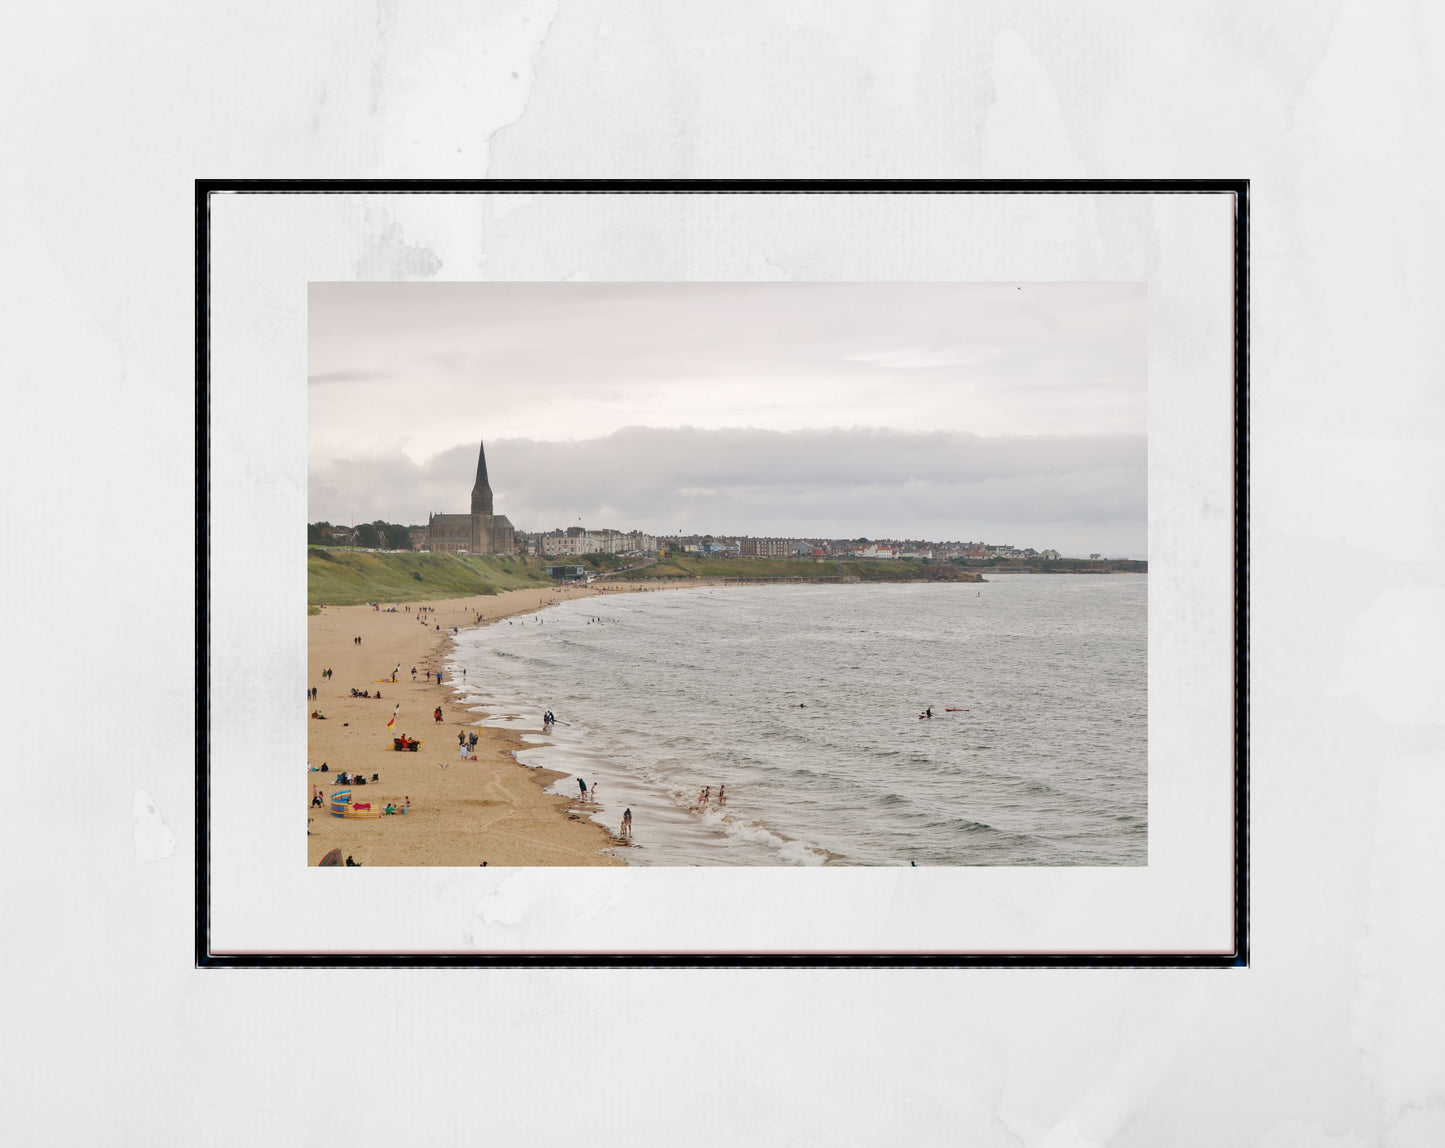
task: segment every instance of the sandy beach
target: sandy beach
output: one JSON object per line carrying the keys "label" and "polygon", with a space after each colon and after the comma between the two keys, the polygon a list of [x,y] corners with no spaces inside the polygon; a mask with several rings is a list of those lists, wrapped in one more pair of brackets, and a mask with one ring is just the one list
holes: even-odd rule
{"label": "sandy beach", "polygon": [[[511,753],[524,745],[517,731],[476,726],[477,715],[455,704],[452,682],[436,682],[455,627],[462,628],[532,612],[554,602],[599,594],[596,588],[536,588],[444,601],[366,606],[326,607],[308,619],[308,684],[320,692],[306,707],[326,716],[309,722],[306,798],[309,810],[308,865],[315,865],[334,847],[363,865],[488,866],[583,866],[624,864],[600,851],[619,842],[586,817],[575,799],[544,792],[562,773],[519,765]],[[362,774],[370,783],[352,787],[353,802],[369,802],[377,809],[409,803],[407,812],[373,819],[333,817],[329,799],[340,771]],[[460,759],[457,734],[477,731],[476,761]],[[403,734],[423,742],[418,752],[395,752],[392,737]],[[319,786],[325,805],[315,809],[309,804]],[[372,698],[352,698],[351,689],[370,691]],[[393,730],[386,727],[398,703],[401,707]],[[329,772],[311,772],[325,762]],[[608,594],[629,589],[608,586]],[[439,706],[444,720],[433,720]]]}

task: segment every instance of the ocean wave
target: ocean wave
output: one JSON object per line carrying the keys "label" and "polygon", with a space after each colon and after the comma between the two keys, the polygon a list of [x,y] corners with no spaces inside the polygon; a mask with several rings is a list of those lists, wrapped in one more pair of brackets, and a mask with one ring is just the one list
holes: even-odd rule
{"label": "ocean wave", "polygon": [[712,828],[719,828],[731,839],[769,848],[775,851],[782,863],[792,865],[819,866],[825,864],[830,858],[828,851],[817,848],[799,840],[788,839],[754,822],[733,818],[723,811],[711,810],[700,815],[702,822]]}
{"label": "ocean wave", "polygon": [[986,823],[974,821],[963,818],[954,818],[928,822],[925,828],[931,830],[951,829],[969,833],[1001,833],[1001,831]]}

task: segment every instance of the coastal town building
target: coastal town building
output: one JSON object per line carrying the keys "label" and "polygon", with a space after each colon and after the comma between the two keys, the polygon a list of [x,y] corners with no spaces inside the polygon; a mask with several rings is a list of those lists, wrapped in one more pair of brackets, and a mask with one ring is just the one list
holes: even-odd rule
{"label": "coastal town building", "polygon": [[742,537],[738,542],[740,556],[749,557],[783,558],[792,557],[796,546],[794,540],[778,538],[764,538]]}
{"label": "coastal town building", "polygon": [[649,553],[657,550],[657,538],[640,531],[621,532],[611,528],[591,531],[581,527],[572,527],[564,530],[560,529],[534,536],[533,542],[536,554],[544,556],[579,556],[598,553],[609,554]]}
{"label": "coastal town building", "polygon": [[471,508],[468,514],[429,514],[425,547],[434,552],[464,553],[486,555],[513,554],[516,550],[515,530],[508,517],[494,514],[493,496],[489,481],[483,444],[480,444],[476,478],[471,494]]}

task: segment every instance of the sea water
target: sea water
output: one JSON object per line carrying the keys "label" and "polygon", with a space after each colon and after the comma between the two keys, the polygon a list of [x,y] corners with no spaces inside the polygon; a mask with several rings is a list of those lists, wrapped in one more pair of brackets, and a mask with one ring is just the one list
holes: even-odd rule
{"label": "sea water", "polygon": [[[633,810],[633,843],[611,851],[639,865],[1144,865],[1147,860],[1147,575],[1000,575],[985,583],[734,586],[618,593],[567,601],[539,613],[462,632],[451,657],[455,680],[467,669],[465,699],[484,723],[528,730],[518,760],[567,772],[554,789],[579,799],[576,809],[616,831],[624,808]],[[598,791],[596,803],[581,804],[578,776]],[[544,738],[541,715],[550,708],[559,722]]]}

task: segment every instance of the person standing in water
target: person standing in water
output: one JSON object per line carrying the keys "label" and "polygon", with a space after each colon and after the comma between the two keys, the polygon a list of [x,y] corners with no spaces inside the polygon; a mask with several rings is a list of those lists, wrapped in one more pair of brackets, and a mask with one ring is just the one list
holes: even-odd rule
{"label": "person standing in water", "polygon": [[623,837],[630,840],[632,833],[632,816],[630,807],[627,807],[624,812],[622,822],[622,833]]}

